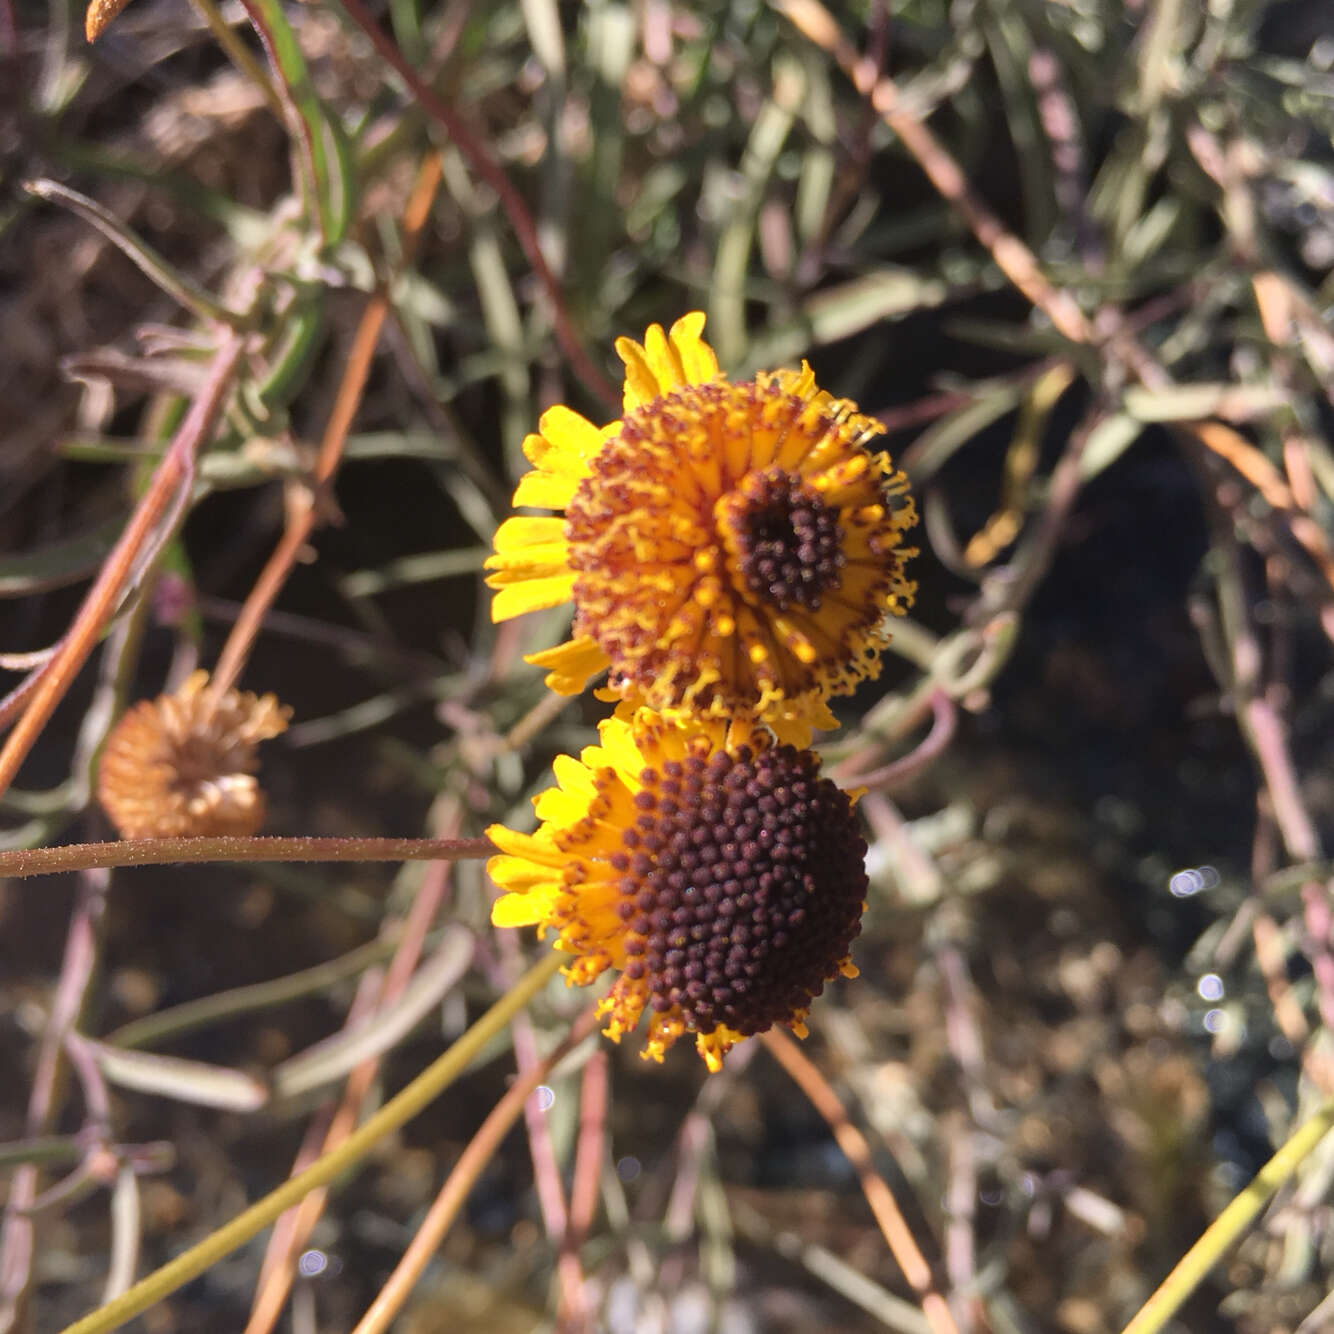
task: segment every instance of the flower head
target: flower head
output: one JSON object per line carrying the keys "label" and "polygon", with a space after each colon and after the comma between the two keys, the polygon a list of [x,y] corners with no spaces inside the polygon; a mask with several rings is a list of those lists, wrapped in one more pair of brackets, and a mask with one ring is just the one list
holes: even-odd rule
{"label": "flower head", "polygon": [[605,668],[615,695],[665,713],[763,720],[784,738],[804,745],[812,726],[833,727],[826,701],[878,673],[887,613],[901,614],[915,592],[904,573],[903,533],[917,521],[905,476],[865,446],[883,428],[847,402],[816,389],[811,371],[774,371],[735,385],[720,375],[698,312],[679,319],[668,334],[653,325],[641,345],[624,338],[616,346],[626,365],[624,418],[600,429],[566,407],[550,408],[523,446],[534,467],[518,484],[513,503],[564,511],[564,517],[515,517],[500,526],[489,565],[494,620],[573,601],[572,640],[527,659],[548,669],[547,684],[560,693],[575,693]]}
{"label": "flower head", "polygon": [[803,1037],[808,1005],[834,975],[856,976],[848,951],[860,928],[867,886],[865,848],[848,795],[819,773],[815,755],[775,741],[766,731],[708,720],[669,720],[649,710],[624,708],[600,725],[600,745],[555,760],[556,786],[534,799],[541,825],[531,836],[494,825],[487,834],[502,852],[488,863],[489,873],[504,892],[492,908],[495,925],[555,928],[558,948],[576,957],[565,971],[569,983],[588,984],[609,968],[620,973],[599,1006],[616,1041],[650,1014],[644,1055],[657,1060],[682,1034],[690,1033],[711,1071],[733,1043],[781,1022]]}
{"label": "flower head", "polygon": [[263,823],[267,803],[255,777],[258,743],[284,731],[290,712],[272,696],[228,691],[215,699],[205,689],[209,674],[197,670],[173,693],[142,701],[128,709],[108,736],[99,765],[98,798],[122,838],[253,834]]}

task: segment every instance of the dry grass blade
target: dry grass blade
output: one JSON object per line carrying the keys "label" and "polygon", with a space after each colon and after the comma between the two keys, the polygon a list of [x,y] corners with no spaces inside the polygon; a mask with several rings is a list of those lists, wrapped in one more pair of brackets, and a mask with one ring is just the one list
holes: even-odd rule
{"label": "dry grass blade", "polygon": [[383,1334],[402,1308],[425,1267],[438,1250],[478,1178],[523,1110],[524,1104],[553,1069],[575,1046],[593,1031],[598,1018],[592,1006],[575,1021],[569,1033],[545,1059],[515,1081],[494,1107],[460,1156],[395,1269],[368,1310],[354,1328],[353,1334]]}
{"label": "dry grass blade", "polygon": [[902,1272],[917,1295],[931,1334],[960,1334],[947,1303],[936,1287],[931,1269],[884,1179],[874,1170],[867,1141],[851,1123],[844,1108],[829,1084],[789,1037],[774,1029],[762,1037],[765,1047],[790,1076],[829,1125],[840,1147],[856,1170],[865,1197]]}

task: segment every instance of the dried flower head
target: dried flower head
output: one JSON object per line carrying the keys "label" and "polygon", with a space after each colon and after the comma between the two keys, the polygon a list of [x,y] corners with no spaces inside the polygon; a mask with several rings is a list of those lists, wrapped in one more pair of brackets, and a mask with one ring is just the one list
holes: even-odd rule
{"label": "dried flower head", "polygon": [[495,925],[555,927],[558,948],[578,957],[564,971],[571,984],[588,984],[610,967],[620,974],[599,1006],[616,1041],[651,1013],[644,1055],[658,1060],[681,1035],[693,1033],[698,1051],[712,1071],[733,1043],[780,1023],[802,1036],[809,1005],[833,976],[856,976],[848,951],[860,928],[867,886],[864,843],[848,795],[819,773],[814,753],[776,742],[767,731],[710,720],[669,720],[646,709],[623,708],[600,725],[600,745],[554,761],[556,786],[534,799],[541,826],[530,836],[495,825],[486,832],[502,853],[487,864],[490,875],[505,892],[492,907]]}
{"label": "dried flower head", "polygon": [[196,670],[176,692],[132,705],[112,730],[103,750],[99,768],[98,799],[122,838],[253,834],[261,827],[267,810],[264,795],[256,779],[258,743],[282,733],[291,713],[271,694],[262,696],[230,690],[215,699],[205,690],[209,674]]}
{"label": "dried flower head", "polygon": [[566,407],[551,408],[523,446],[535,469],[519,481],[514,505],[564,510],[564,517],[512,517],[499,527],[489,567],[495,620],[572,600],[575,616],[571,641],[527,659],[550,670],[546,683],[559,693],[577,693],[593,676],[609,667],[612,693],[663,712],[763,721],[786,740],[805,745],[812,728],[836,725],[825,701],[878,674],[888,614],[902,614],[916,588],[905,576],[904,534],[917,520],[906,477],[866,445],[882,426],[816,387],[811,370],[765,372],[735,385],[720,375],[713,351],[701,338],[704,316],[697,312],[679,319],[667,335],[655,324],[641,345],[622,338],[616,346],[626,365],[624,419],[600,429]]}

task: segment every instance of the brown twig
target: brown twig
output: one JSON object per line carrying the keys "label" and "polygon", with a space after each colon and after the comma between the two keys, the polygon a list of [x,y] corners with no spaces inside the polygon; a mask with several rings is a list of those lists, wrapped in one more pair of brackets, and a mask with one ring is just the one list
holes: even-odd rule
{"label": "brown twig", "polygon": [[[293,1283],[296,1259],[324,1210],[328,1193],[324,1188],[312,1193],[277,1225],[261,1270],[261,1279],[245,1334],[264,1334],[274,1326]],[[381,933],[402,931],[399,943],[378,996],[370,1009],[385,1009],[403,994],[420,959],[427,934],[450,890],[449,864],[442,862],[428,865],[422,884],[414,897],[405,922],[395,917],[387,919]],[[340,1103],[320,1140],[314,1146],[314,1157],[332,1150],[355,1128],[367,1096],[380,1069],[380,1057],[362,1062],[348,1077]],[[456,801],[445,802],[433,822],[437,830],[453,832],[459,827],[460,815]],[[291,1175],[295,1175],[308,1164],[298,1159]],[[347,1028],[353,1027],[353,1016],[349,1014]]]}
{"label": "brown twig", "polygon": [[962,1114],[955,1113],[945,1119],[942,1130],[947,1147],[948,1167],[945,1197],[947,1217],[945,1228],[945,1262],[954,1298],[953,1307],[958,1316],[962,1334],[971,1334],[979,1322],[980,1306],[974,1290],[976,1285],[976,1206],[978,1182],[976,1158],[973,1147],[973,1128]]}
{"label": "brown twig", "polygon": [[1310,1031],[1302,1006],[1294,995],[1288,977],[1288,951],[1279,927],[1266,908],[1259,888],[1276,869],[1277,854],[1274,818],[1261,802],[1252,843],[1251,870],[1251,897],[1245,902],[1253,906],[1251,933],[1256,958],[1279,1029],[1295,1051],[1302,1050]]}
{"label": "brown twig", "polygon": [[592,1054],[584,1068],[580,1099],[580,1117],[573,1172],[568,1220],[558,1262],[563,1274],[569,1269],[568,1278],[562,1282],[563,1307],[558,1319],[558,1326],[572,1334],[592,1327],[592,1315],[583,1286],[579,1252],[590,1231],[597,1205],[600,1178],[605,1152],[609,1103],[609,1065],[606,1051],[599,1046]]}
{"label": "brown twig", "polygon": [[[40,1048],[23,1131],[28,1139],[49,1135],[60,1101],[61,1056],[67,1037],[75,1027],[95,971],[109,876],[105,870],[88,869],[80,878],[59,977]],[[37,1198],[40,1172],[35,1164],[20,1165],[11,1180],[0,1239],[0,1334],[24,1327],[26,1297],[31,1275],[34,1243],[33,1226],[29,1213]]]}
{"label": "brown twig", "polygon": [[[328,1188],[323,1186],[309,1193],[296,1208],[288,1211],[276,1222],[260,1268],[255,1297],[244,1334],[259,1334],[272,1328],[279,1318],[292,1286],[297,1258],[327,1202]],[[343,1141],[357,1123],[367,1090],[357,1068],[349,1077],[341,1099],[313,1121],[295,1159],[289,1176],[297,1176],[327,1151]],[[344,1031],[349,1031],[370,1017],[383,993],[377,969],[362,977],[346,1017]]]}
{"label": "brown twig", "polygon": [[417,860],[465,860],[491,856],[496,848],[485,838],[431,839],[219,836],[128,840],[0,851],[0,877],[18,878],[97,868],[222,861],[243,862],[288,862],[321,861],[385,862]]}
{"label": "brown twig", "polygon": [[[796,268],[796,280],[800,287],[811,287],[819,280],[834,229],[864,184],[871,159],[872,133],[877,118],[874,109],[867,106],[853,132],[853,141],[846,168],[841,174],[827,203],[817,233],[803,249]],[[868,41],[863,63],[879,75],[882,71],[888,54],[890,19],[890,7],[886,0],[875,0],[868,16]]]}
{"label": "brown twig", "polygon": [[[1223,613],[1220,619],[1227,641],[1227,659],[1215,669],[1225,673],[1222,682],[1233,698],[1240,729],[1259,769],[1263,799],[1269,805],[1259,819],[1272,818],[1289,857],[1297,864],[1317,862],[1323,855],[1320,837],[1303,798],[1280,709],[1289,692],[1280,668],[1273,665],[1282,655],[1274,651],[1267,661],[1240,592],[1239,551],[1232,505],[1227,502],[1234,485],[1216,490],[1219,506],[1214,519],[1215,542],[1225,557],[1219,581]],[[1316,981],[1316,1001],[1324,1028],[1334,1030],[1334,916],[1330,909],[1328,884],[1314,878],[1303,882],[1301,892],[1306,938],[1303,945]],[[1257,918],[1256,951],[1266,950],[1262,968],[1268,980],[1277,965],[1273,957],[1273,940],[1261,918]],[[1271,560],[1265,565],[1274,598],[1282,592],[1274,583],[1282,566]],[[1323,1086],[1328,1075],[1308,1063],[1317,1082]],[[1286,1028],[1296,1028],[1289,1016]]]}
{"label": "brown twig", "polygon": [[596,1007],[591,1005],[576,1019],[568,1034],[546,1059],[517,1079],[499,1100],[458,1159],[397,1266],[355,1328],[352,1334],[382,1334],[402,1307],[430,1260],[438,1249],[482,1170],[495,1154],[532,1093],[566,1055],[594,1030],[597,1022]]}
{"label": "brown twig", "polygon": [[[363,396],[376,346],[389,310],[388,292],[382,288],[369,298],[354,336],[345,370],[323,434],[310,485],[292,485],[288,492],[288,516],[284,533],[246,599],[217,660],[208,688],[215,699],[220,698],[238,678],[265,616],[283,586],[319,517],[324,496],[341,460],[343,448]],[[433,203],[442,173],[438,154],[430,150],[423,159],[404,211],[403,246],[405,257],[410,257]]]}
{"label": "brown twig", "polygon": [[879,72],[873,60],[859,56],[830,13],[818,0],[772,0],[773,4],[811,41],[832,56],[862,95],[896,133],[939,192],[957,210],[1014,286],[1049,318],[1053,326],[1072,343],[1095,344],[1095,332],[1071,294],[1051,285],[1031,250],[1007,228],[976,195],[960,167],[926,126],[904,108],[895,82]]}
{"label": "brown twig", "polygon": [[[533,1171],[534,1186],[543,1225],[549,1242],[558,1247],[568,1230],[568,1211],[562,1171],[558,1160],[549,1122],[542,1107],[533,1099],[525,1103],[524,1116]],[[517,1015],[512,1027],[516,1065],[522,1076],[537,1067],[541,1062],[534,1027],[529,1015]],[[576,1267],[558,1266],[562,1310],[577,1310],[582,1302],[583,1276],[576,1259]],[[519,958],[518,947],[511,949],[509,943],[513,932],[501,937],[501,948],[511,970]]]}
{"label": "brown twig", "polygon": [[8,789],[29,751],[110,621],[135,570],[141,569],[155,534],[163,540],[162,523],[171,512],[173,500],[190,491],[196,452],[213,427],[228,392],[243,349],[243,339],[227,330],[210,366],[205,384],[160,462],[146,492],[120,539],[104,562],[75,619],[41,674],[23,713],[0,751],[0,794]]}
{"label": "brown twig", "polygon": [[[930,691],[928,700],[933,720],[930,731],[914,750],[898,759],[866,773],[858,773],[848,765],[834,770],[837,781],[873,790],[893,789],[925,770],[948,748],[957,728],[957,706],[945,689],[937,688]],[[856,755],[849,760],[863,758]]]}
{"label": "brown twig", "polygon": [[[571,1225],[562,1172],[546,1112],[534,1099],[525,1103],[524,1114],[538,1205],[547,1236],[553,1247],[562,1249],[556,1272],[560,1290],[559,1310],[574,1330],[587,1315],[584,1276],[577,1252],[566,1257],[563,1247]],[[540,1064],[535,1030],[530,1015],[524,1013],[516,1016],[511,1027],[517,1068],[522,1077]],[[516,933],[498,928],[495,933],[507,975],[497,979],[498,985],[507,986],[510,978],[519,974],[523,963],[522,951]]]}
{"label": "brown twig", "polygon": [[747,1041],[733,1049],[720,1072],[712,1076],[701,1085],[693,1106],[683,1120],[676,1135],[675,1150],[676,1169],[663,1213],[662,1232],[669,1248],[657,1267],[656,1282],[659,1293],[670,1293],[678,1289],[688,1276],[689,1252],[682,1244],[690,1235],[694,1225],[700,1185],[706,1163],[714,1146],[713,1120],[758,1052],[758,1044]]}
{"label": "brown twig", "polygon": [[1208,421],[1183,425],[1180,429],[1209,450],[1225,460],[1254,487],[1275,512],[1278,520],[1286,525],[1293,538],[1306,550],[1329,586],[1334,589],[1334,554],[1324,531],[1313,517],[1298,505],[1292,489],[1284,479],[1283,474],[1254,446],[1236,431],[1220,422]]}
{"label": "brown twig", "polygon": [[791,1037],[775,1028],[762,1035],[762,1042],[829,1125],[840,1148],[852,1164],[870,1208],[902,1272],[916,1294],[932,1334],[960,1334],[947,1302],[937,1288],[932,1272],[885,1180],[875,1170],[867,1140],[848,1118],[841,1101],[819,1070],[802,1052]]}

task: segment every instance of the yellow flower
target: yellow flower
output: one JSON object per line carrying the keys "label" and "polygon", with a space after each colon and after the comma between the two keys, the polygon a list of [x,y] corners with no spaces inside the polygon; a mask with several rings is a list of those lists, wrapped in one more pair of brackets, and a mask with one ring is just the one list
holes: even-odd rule
{"label": "yellow flower", "polygon": [[565,511],[563,516],[512,517],[499,526],[489,567],[495,621],[573,601],[572,639],[527,660],[548,669],[547,685],[559,693],[575,694],[608,667],[613,695],[668,713],[762,720],[786,740],[805,745],[812,727],[835,726],[825,701],[878,674],[887,613],[902,614],[916,588],[904,575],[903,533],[917,521],[905,476],[865,446],[882,426],[816,387],[811,370],[762,372],[754,380],[735,384],[720,375],[713,351],[701,336],[705,317],[697,311],[678,320],[667,334],[655,324],[642,345],[621,338],[616,347],[626,366],[623,419],[599,428],[563,405],[548,410],[523,446],[535,469],[519,480],[514,505]]}
{"label": "yellow flower", "polygon": [[215,700],[205,690],[209,674],[197,670],[173,693],[140,702],[128,709],[109,734],[99,762],[98,799],[123,839],[256,833],[265,818],[266,802],[255,776],[258,743],[284,731],[291,712],[273,696],[228,690]]}
{"label": "yellow flower", "polygon": [[600,744],[554,761],[555,786],[534,799],[540,825],[532,835],[493,825],[486,833],[501,851],[487,863],[490,876],[504,892],[492,908],[495,925],[555,928],[558,949],[577,957],[564,971],[570,984],[588,985],[609,968],[620,973],[599,1006],[613,1040],[635,1029],[646,1009],[650,1016],[644,1056],[658,1059],[687,1032],[711,1071],[735,1042],[781,1022],[802,1037],[809,1003],[835,975],[856,976],[848,951],[859,930],[867,886],[865,848],[848,795],[819,773],[814,753],[777,742],[767,731],[715,720],[669,720],[647,709],[622,707],[600,725]]}

